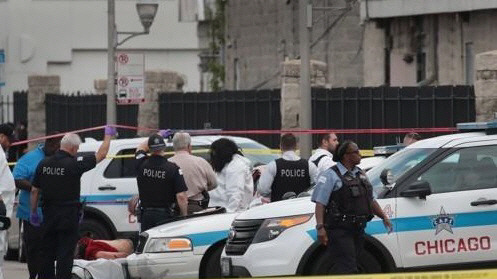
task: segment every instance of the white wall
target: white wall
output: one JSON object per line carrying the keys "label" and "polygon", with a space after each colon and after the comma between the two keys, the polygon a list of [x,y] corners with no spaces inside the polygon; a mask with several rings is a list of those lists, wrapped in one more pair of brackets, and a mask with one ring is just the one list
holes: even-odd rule
{"label": "white wall", "polygon": [[[107,0],[4,0],[0,0],[0,48],[6,49],[6,86],[1,92],[10,92],[27,89],[27,76],[31,74],[57,74],[61,76],[61,91],[93,91],[93,80],[106,78],[107,66]],[[197,36],[197,22],[178,23],[178,1],[160,1],[158,12],[149,34],[131,39],[119,48],[123,50],[145,52],[146,70],[154,69],[173,70],[185,76],[186,82],[185,91],[198,91],[200,80],[198,66],[199,43]],[[136,1],[116,0],[116,23],[119,31],[141,31],[142,29],[135,7]]]}

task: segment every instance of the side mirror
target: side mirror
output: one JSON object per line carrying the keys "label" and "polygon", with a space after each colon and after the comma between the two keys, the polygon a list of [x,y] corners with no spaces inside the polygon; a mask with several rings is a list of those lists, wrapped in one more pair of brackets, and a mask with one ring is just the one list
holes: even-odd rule
{"label": "side mirror", "polygon": [[292,199],[297,197],[296,193],[294,192],[287,192],[282,196],[282,200]]}
{"label": "side mirror", "polygon": [[392,187],[395,181],[394,182],[394,177],[391,171],[391,169],[385,169],[381,172],[380,176],[380,179],[384,186],[389,189],[392,189]]}
{"label": "side mirror", "polygon": [[426,181],[420,180],[422,181],[416,181],[409,185],[409,187],[405,190],[400,193],[400,196],[409,198],[412,197],[418,197],[421,199],[426,199],[426,196],[430,195],[432,193],[430,184]]}
{"label": "side mirror", "polygon": [[312,195],[306,191],[302,192],[301,193],[297,195],[297,198],[305,197],[310,196]]}

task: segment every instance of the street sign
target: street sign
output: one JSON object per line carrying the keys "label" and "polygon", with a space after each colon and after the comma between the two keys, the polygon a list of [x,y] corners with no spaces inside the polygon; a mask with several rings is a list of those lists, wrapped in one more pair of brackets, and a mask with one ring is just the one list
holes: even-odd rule
{"label": "street sign", "polygon": [[117,63],[117,93],[116,98],[117,104],[133,104],[140,103],[145,101],[144,88],[144,53],[137,53],[119,52],[116,57]]}
{"label": "street sign", "polygon": [[0,87],[5,86],[5,51],[2,49],[0,49]]}

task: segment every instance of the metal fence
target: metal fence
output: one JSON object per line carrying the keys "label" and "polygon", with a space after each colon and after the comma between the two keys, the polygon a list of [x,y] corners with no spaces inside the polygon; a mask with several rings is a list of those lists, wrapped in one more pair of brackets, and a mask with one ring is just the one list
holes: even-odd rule
{"label": "metal fence", "polygon": [[[469,86],[441,86],[437,87],[402,87],[312,89],[313,129],[406,128],[455,127],[455,123],[475,121],[475,103],[474,88]],[[230,91],[214,93],[159,93],[159,128],[188,129],[219,128],[227,130],[278,130],[281,126],[280,101],[280,89],[253,91]],[[46,94],[46,124],[47,132],[76,130],[105,124],[106,110],[106,95],[70,95]],[[358,142],[359,146],[365,149],[380,145],[394,144],[404,135],[396,134],[355,134],[353,135],[341,135],[340,139],[351,139]],[[117,106],[117,123],[137,127],[138,105]],[[14,94],[14,121],[27,119],[27,98],[25,93],[19,92]],[[240,135],[252,138],[273,148],[277,148],[279,144],[279,135]],[[102,131],[82,133],[83,137],[102,138]],[[120,137],[134,137],[137,133],[132,130],[120,130]],[[430,137],[438,134],[422,134],[423,137]]]}
{"label": "metal fence", "polygon": [[[82,95],[71,95],[46,94],[46,129],[47,133],[51,133],[57,131],[61,132],[82,129],[104,125],[106,124],[106,95],[92,95],[88,94]],[[133,126],[137,126],[138,105],[117,106],[117,124]],[[103,139],[103,130],[99,130],[80,133],[81,138],[90,137],[97,139]],[[125,129],[117,129],[121,138],[136,137],[136,131]]]}
{"label": "metal fence", "polygon": [[[280,89],[272,90],[248,91],[228,91],[213,93],[163,93],[159,95],[159,126],[175,129],[202,129],[206,127],[215,128],[219,128],[227,130],[280,129],[281,125],[280,106]],[[272,147],[277,147],[279,143],[279,135],[267,135],[241,135],[246,136]]]}
{"label": "metal fence", "polygon": [[[394,87],[314,89],[312,102],[313,108],[313,128],[320,129],[327,129],[398,128],[454,127],[459,122],[468,122],[475,121],[475,101],[474,88],[470,86],[440,86],[436,87]],[[405,135],[396,134],[358,134],[340,136],[341,139],[350,139],[356,141],[361,148],[372,148],[373,146],[394,144]],[[422,135],[422,137],[432,137],[440,134],[431,133]]]}

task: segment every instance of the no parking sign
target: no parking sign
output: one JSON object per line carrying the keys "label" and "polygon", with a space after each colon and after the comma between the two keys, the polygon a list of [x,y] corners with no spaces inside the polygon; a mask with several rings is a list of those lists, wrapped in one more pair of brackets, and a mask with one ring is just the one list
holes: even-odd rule
{"label": "no parking sign", "polygon": [[137,53],[119,52],[117,55],[117,97],[116,99],[118,104],[132,104],[144,102],[144,53]]}

